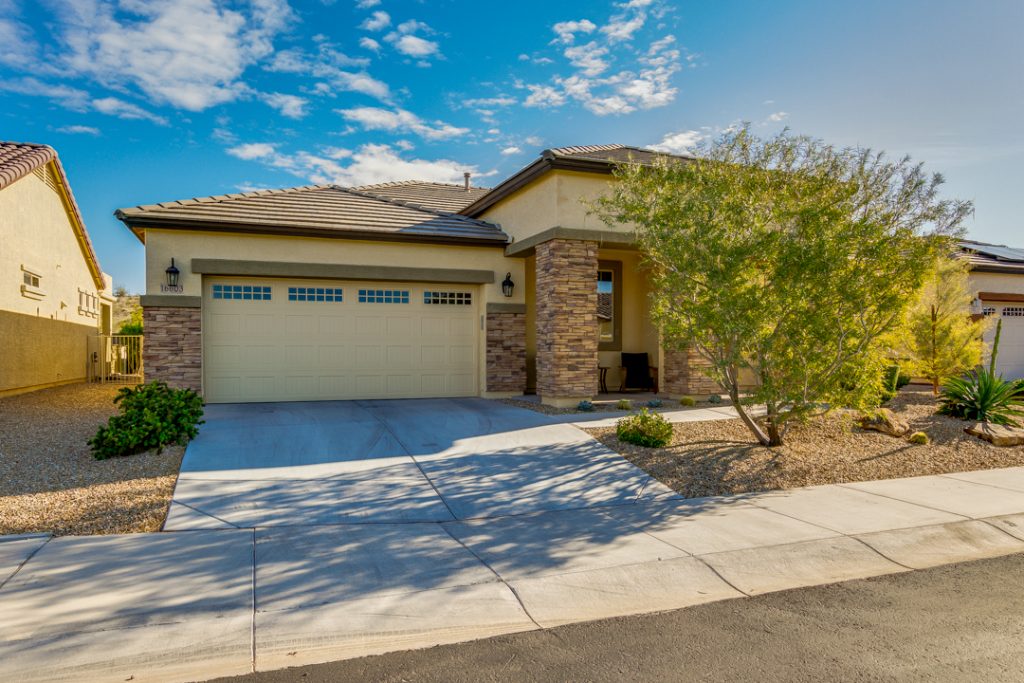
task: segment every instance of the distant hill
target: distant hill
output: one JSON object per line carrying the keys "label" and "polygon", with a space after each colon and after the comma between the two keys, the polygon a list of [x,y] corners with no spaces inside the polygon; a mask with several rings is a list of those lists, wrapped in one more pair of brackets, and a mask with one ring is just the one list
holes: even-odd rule
{"label": "distant hill", "polygon": [[129,319],[133,311],[139,308],[140,304],[140,299],[139,295],[128,295],[126,294],[115,299],[112,315],[113,315],[112,328],[115,332],[119,329],[121,323]]}

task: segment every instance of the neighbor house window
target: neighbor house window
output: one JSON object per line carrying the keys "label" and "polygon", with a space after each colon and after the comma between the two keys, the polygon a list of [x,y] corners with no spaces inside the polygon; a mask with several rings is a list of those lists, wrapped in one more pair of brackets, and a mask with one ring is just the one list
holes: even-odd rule
{"label": "neighbor house window", "polygon": [[358,291],[358,299],[359,303],[380,303],[409,304],[409,290],[358,289]]}
{"label": "neighbor house window", "polygon": [[226,285],[216,284],[212,286],[212,299],[235,300],[267,301],[271,300],[271,287],[267,286],[239,285]]}
{"label": "neighbor house window", "polygon": [[302,302],[343,302],[343,288],[307,287],[288,287],[288,300]]}
{"label": "neighbor house window", "polygon": [[22,265],[22,282],[20,288],[22,295],[29,298],[40,299],[44,297],[45,293],[42,289],[42,276],[39,270]]}
{"label": "neighbor house window", "polygon": [[424,304],[451,305],[472,305],[472,294],[469,292],[453,292],[431,291],[424,291]]}
{"label": "neighbor house window", "polygon": [[92,317],[97,317],[99,308],[99,299],[96,294],[79,289],[78,296],[79,301],[78,306],[78,311],[80,315]]}

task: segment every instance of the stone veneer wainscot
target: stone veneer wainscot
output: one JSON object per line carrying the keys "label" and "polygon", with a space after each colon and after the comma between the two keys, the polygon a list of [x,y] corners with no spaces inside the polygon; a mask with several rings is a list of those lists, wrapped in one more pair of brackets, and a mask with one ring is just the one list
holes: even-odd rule
{"label": "stone veneer wainscot", "polygon": [[202,369],[201,308],[153,306],[142,308],[145,331],[143,353],[146,380],[161,380],[175,388],[190,388],[200,392],[202,387]]}

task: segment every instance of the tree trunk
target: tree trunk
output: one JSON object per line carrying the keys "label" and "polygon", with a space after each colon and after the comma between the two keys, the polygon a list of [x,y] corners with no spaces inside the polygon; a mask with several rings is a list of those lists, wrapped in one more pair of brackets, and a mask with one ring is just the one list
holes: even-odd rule
{"label": "tree trunk", "polygon": [[[772,444],[770,435],[765,433],[763,429],[753,419],[746,411],[740,402],[738,386],[734,381],[728,388],[728,393],[732,404],[741,420],[749,429],[761,445],[766,446],[781,445],[781,436],[778,436],[778,443]],[[771,409],[769,409],[769,415],[771,415]]]}
{"label": "tree trunk", "polygon": [[767,426],[768,430],[769,442],[767,445],[770,447],[775,447],[783,445],[782,433],[781,432],[780,427],[774,418],[770,418]]}
{"label": "tree trunk", "polygon": [[937,362],[937,312],[935,304],[931,305],[931,345],[930,349],[931,359],[931,368],[933,395],[939,395],[939,380]]}

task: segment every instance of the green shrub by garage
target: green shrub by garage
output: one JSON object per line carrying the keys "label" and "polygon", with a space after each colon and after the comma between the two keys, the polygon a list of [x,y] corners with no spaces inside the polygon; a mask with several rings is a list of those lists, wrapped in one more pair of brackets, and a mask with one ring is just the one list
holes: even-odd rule
{"label": "green shrub by garage", "polygon": [[192,389],[173,389],[160,380],[122,389],[113,401],[119,406],[119,414],[111,417],[106,426],[101,426],[94,437],[88,441],[95,458],[99,460],[139,453],[151,450],[159,452],[165,447],[173,444],[184,445],[198,434],[198,426],[202,424],[203,406],[202,398]]}

